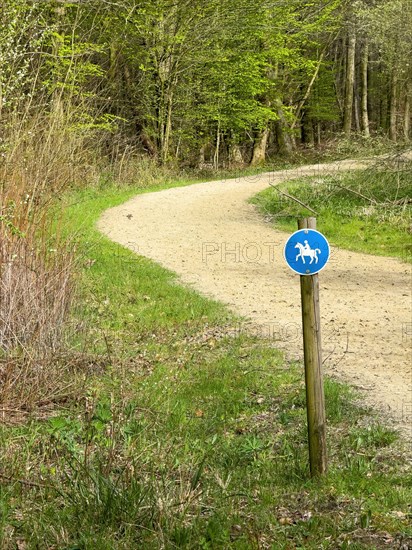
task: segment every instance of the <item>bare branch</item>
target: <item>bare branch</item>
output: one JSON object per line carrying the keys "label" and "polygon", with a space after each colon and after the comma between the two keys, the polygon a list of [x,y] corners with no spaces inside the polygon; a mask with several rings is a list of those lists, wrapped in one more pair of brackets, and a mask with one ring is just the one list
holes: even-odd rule
{"label": "bare branch", "polygon": [[317,215],[317,212],[307,205],[295,197],[292,196],[280,190],[278,187],[271,184],[268,184],[272,187],[278,191],[279,193],[296,202],[308,210],[316,215]]}
{"label": "bare branch", "polygon": [[377,201],[374,199],[370,198],[366,196],[361,193],[349,188],[342,185],[338,183],[336,183],[336,186],[345,190],[367,200],[373,204],[377,204]]}

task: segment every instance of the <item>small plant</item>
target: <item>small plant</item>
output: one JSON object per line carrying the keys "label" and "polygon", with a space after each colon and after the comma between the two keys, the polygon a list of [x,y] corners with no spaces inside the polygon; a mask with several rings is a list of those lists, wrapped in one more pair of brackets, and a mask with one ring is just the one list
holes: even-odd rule
{"label": "small plant", "polygon": [[354,430],[350,437],[354,449],[358,451],[365,447],[368,448],[373,448],[377,449],[382,447],[386,447],[395,441],[397,438],[396,432],[380,425],[371,425],[366,428]]}
{"label": "small plant", "polygon": [[258,460],[259,454],[263,452],[267,447],[267,443],[266,443],[255,436],[253,434],[252,436],[246,437],[240,446],[240,451],[241,455],[247,459],[250,458],[253,460]]}

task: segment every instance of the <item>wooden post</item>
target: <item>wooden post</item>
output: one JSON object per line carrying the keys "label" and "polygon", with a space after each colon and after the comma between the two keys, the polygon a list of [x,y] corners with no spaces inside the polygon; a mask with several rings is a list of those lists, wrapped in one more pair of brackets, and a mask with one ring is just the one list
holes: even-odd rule
{"label": "wooden post", "polygon": [[[300,276],[301,290],[302,316],[303,329],[306,397],[308,433],[310,468],[312,477],[324,474],[327,470],[326,425],[323,382],[319,298],[319,285],[318,274]],[[298,221],[298,229],[316,229],[316,218],[306,218]]]}

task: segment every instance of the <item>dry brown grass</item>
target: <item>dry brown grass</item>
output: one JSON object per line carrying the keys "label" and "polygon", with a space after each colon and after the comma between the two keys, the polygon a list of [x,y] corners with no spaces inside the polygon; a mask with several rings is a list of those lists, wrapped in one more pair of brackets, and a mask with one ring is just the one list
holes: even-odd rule
{"label": "dry brown grass", "polygon": [[37,243],[35,234],[27,233],[23,236],[15,235],[3,241],[0,245],[0,346],[3,353],[10,353],[17,350],[35,350],[35,356],[46,355],[59,349],[62,329],[73,295],[73,284],[72,271],[74,262],[72,252],[63,246],[59,250],[55,248],[48,248],[48,241]]}
{"label": "dry brown grass", "polygon": [[74,297],[77,263],[74,245],[64,236],[59,221],[59,195],[81,176],[72,160],[80,145],[77,138],[70,136],[61,125],[49,120],[48,124],[39,117],[24,127],[9,125],[12,129],[7,137],[7,146],[3,152],[0,167],[0,411],[28,411],[44,402],[55,401],[67,384],[62,363],[55,358],[64,352],[66,324]]}

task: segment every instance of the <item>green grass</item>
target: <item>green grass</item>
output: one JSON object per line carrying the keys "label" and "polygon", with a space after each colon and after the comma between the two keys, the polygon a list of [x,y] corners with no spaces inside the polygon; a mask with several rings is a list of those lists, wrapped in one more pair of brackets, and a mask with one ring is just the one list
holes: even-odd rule
{"label": "green grass", "polygon": [[187,324],[198,328],[206,317],[212,323],[227,316],[223,307],[215,302],[205,300],[194,292],[180,286],[175,275],[152,262],[110,241],[95,229],[94,224],[98,217],[105,209],[123,202],[138,191],[111,191],[105,192],[95,192],[78,193],[68,210],[66,220],[69,229],[74,223],[78,228],[76,238],[78,242],[77,249],[82,258],[84,269],[82,281],[82,289],[83,299],[80,303],[80,315],[85,318],[86,326],[99,327],[99,332],[106,332],[115,338],[124,333],[127,347],[132,346],[137,334],[139,339],[155,330],[161,331],[164,327],[179,334]]}
{"label": "green grass", "polygon": [[65,218],[68,227],[78,226],[78,248],[82,255],[82,297],[75,315],[77,331],[74,341],[78,354],[84,353],[84,361],[77,365],[76,375],[84,380],[76,398],[47,417],[0,428],[0,547],[6,550],[17,548],[99,549],[164,548],[308,549],[331,548],[379,548],[391,537],[390,548],[412,540],[409,505],[412,500],[411,473],[406,466],[408,457],[394,433],[381,425],[367,412],[354,406],[350,388],[327,379],[325,384],[328,424],[329,472],[322,480],[310,479],[308,468],[303,365],[287,364],[270,341],[246,335],[241,322],[220,305],[180,285],[174,274],[102,237],[93,226],[103,209],[120,203],[139,190],[115,191],[108,189],[71,195]]}
{"label": "green grass", "polygon": [[[377,170],[360,171],[334,176],[305,177],[280,184],[279,189],[295,197],[316,212],[317,228],[328,237],[332,244],[345,249],[385,256],[393,256],[409,262],[412,258],[412,208],[408,200],[412,196],[411,171],[406,165],[401,172]],[[297,229],[296,219],[302,217],[315,215],[307,209],[281,194],[276,190],[271,188],[262,192],[252,199],[262,213],[271,217],[276,227],[289,232]],[[358,196],[360,192],[364,197]]]}

